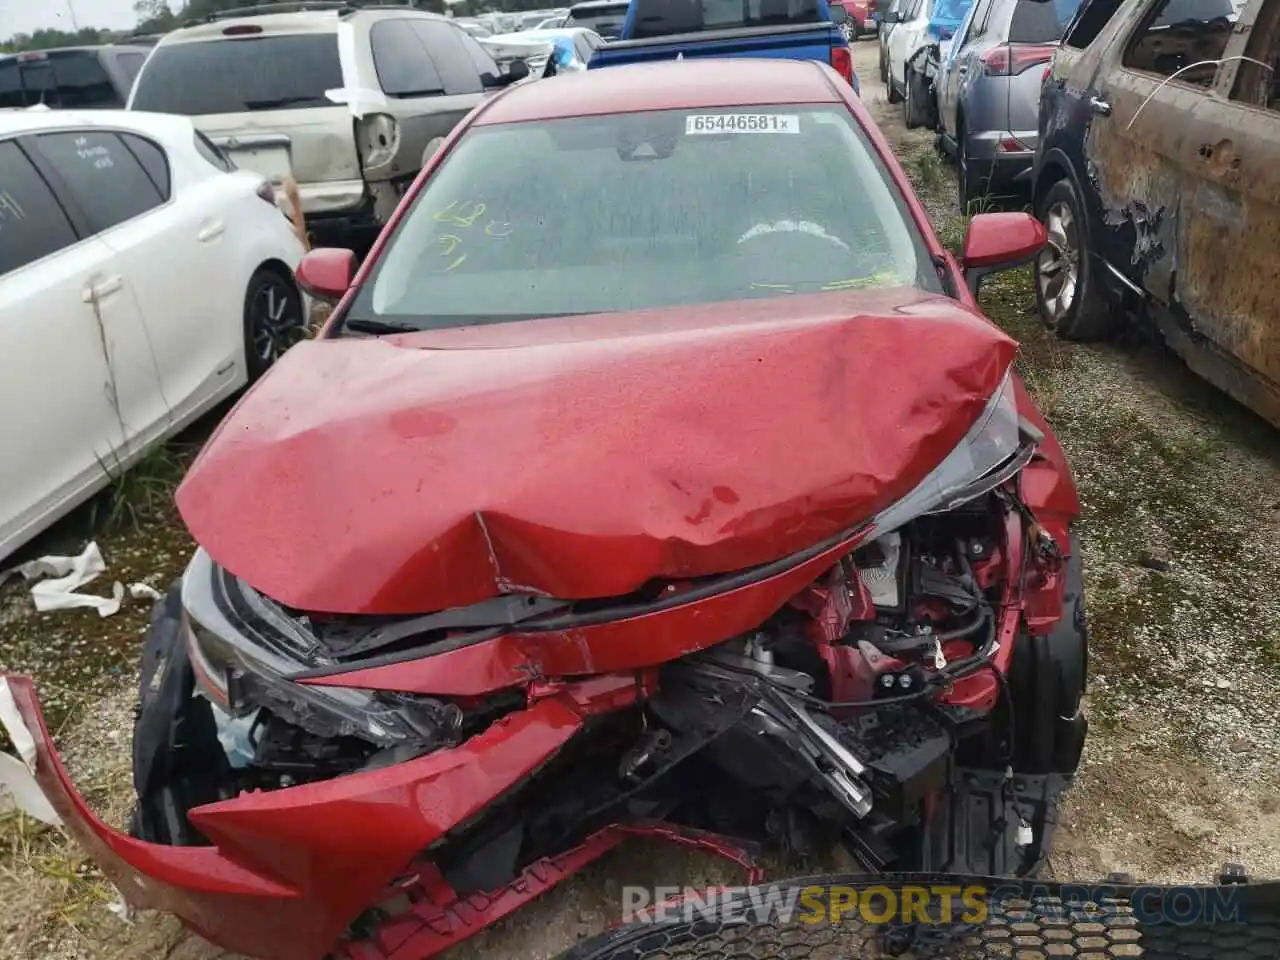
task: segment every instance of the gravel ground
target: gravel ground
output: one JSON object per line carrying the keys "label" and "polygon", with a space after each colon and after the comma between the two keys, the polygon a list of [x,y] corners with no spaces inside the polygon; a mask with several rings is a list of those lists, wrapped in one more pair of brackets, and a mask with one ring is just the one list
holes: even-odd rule
{"label": "gravel ground", "polygon": [[[1087,709],[1092,725],[1080,781],[1068,800],[1051,870],[1063,879],[1090,880],[1119,869],[1155,882],[1206,881],[1224,861],[1242,861],[1254,875],[1280,877],[1280,732],[1280,594],[1280,434],[1194,378],[1162,350],[1142,343],[1083,347],[1060,345],[1037,325],[1030,276],[1016,273],[984,287],[984,308],[1022,344],[1019,367],[1069,453],[1081,491],[1093,676]],[[106,818],[121,823],[129,802],[128,742],[136,678],[137,639],[146,624],[146,605],[135,604],[106,622],[84,611],[36,617],[19,587],[0,588],[0,668],[31,672],[39,681],[72,774]],[[92,868],[56,833],[0,813],[0,902],[11,907],[0,918],[0,958],[6,960],[234,959],[182,931],[171,918],[145,914],[124,925],[107,908],[113,894]],[[719,860],[644,843],[616,852],[514,917],[446,954],[448,958],[548,958],[618,918],[621,883],[703,885],[736,880]],[[932,152],[932,136],[906,131],[876,79],[876,44],[857,43],[854,56],[867,101],[910,173],[944,240],[955,245],[962,234],[951,173]],[[169,509],[159,504],[136,530],[128,524],[98,536],[113,578],[165,584],[178,574],[191,545]],[[94,518],[84,513],[43,540],[38,550],[77,549]]]}

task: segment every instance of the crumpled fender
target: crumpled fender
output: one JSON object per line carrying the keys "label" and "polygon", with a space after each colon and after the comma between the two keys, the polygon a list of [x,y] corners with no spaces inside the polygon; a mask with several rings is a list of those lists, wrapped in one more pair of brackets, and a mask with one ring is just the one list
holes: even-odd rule
{"label": "crumpled fender", "polygon": [[485,807],[532,773],[578,732],[591,705],[569,690],[548,697],[503,719],[457,748],[442,750],[402,764],[267,793],[251,793],[190,811],[191,821],[216,845],[209,847],[173,847],[144,843],[110,827],[92,812],[75,789],[57,755],[29,677],[6,676],[18,713],[35,746],[35,779],[70,833],[133,906],[171,911],[202,935],[227,949],[270,960],[314,960],[329,951],[345,929],[428,844]]}

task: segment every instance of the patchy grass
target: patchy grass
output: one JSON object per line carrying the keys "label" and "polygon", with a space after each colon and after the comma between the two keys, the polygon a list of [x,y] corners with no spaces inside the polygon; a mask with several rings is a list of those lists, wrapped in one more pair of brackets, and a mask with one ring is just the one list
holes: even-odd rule
{"label": "patchy grass", "polygon": [[[62,829],[45,825],[15,812],[0,815],[0,903],[6,904],[5,924],[0,926],[0,955],[27,958],[46,954],[103,958],[115,956],[107,949],[122,925],[107,907],[117,902],[117,894],[109,881]],[[136,679],[130,682],[95,702],[93,710],[79,713],[74,723],[63,722],[58,729],[65,763],[76,772],[77,785],[85,799],[109,824],[124,826],[132,803],[128,729],[122,727],[131,714]]]}
{"label": "patchy grass", "polygon": [[109,532],[128,527],[140,532],[145,524],[164,519],[172,503],[174,493],[188,467],[198,451],[197,447],[175,441],[170,443],[157,443],[150,448],[129,468],[99,460],[101,467],[112,481],[107,493],[93,502],[91,526]]}
{"label": "patchy grass", "polygon": [[909,174],[919,190],[926,192],[941,192],[951,183],[951,177],[936,150],[921,150],[909,158],[908,165]]}

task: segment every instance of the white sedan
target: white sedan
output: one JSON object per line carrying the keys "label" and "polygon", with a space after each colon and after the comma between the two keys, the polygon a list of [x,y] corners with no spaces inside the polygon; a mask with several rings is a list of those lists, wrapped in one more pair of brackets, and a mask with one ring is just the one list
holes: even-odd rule
{"label": "white sedan", "polygon": [[96,492],[158,440],[171,436],[265,371],[305,331],[307,304],[292,276],[305,248],[262,176],[236,169],[183,117],[114,111],[16,111],[0,114],[0,560]]}
{"label": "white sedan", "polygon": [[500,64],[517,59],[525,60],[530,70],[530,76],[537,78],[544,75],[549,60],[559,41],[565,48],[565,63],[560,65],[568,70],[585,69],[594,52],[607,42],[591,29],[579,27],[537,29],[497,35],[484,39],[480,42]]}

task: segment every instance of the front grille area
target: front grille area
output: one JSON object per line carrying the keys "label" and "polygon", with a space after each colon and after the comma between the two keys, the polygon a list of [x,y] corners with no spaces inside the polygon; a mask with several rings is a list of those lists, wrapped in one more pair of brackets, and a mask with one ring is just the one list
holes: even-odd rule
{"label": "front grille area", "polygon": [[562,960],[808,960],[898,957],[907,960],[1028,960],[1140,958],[1159,960],[1280,960],[1280,883],[1185,887],[1097,886],[933,876],[914,876],[906,878],[824,878],[728,891],[685,900],[575,947]]}

